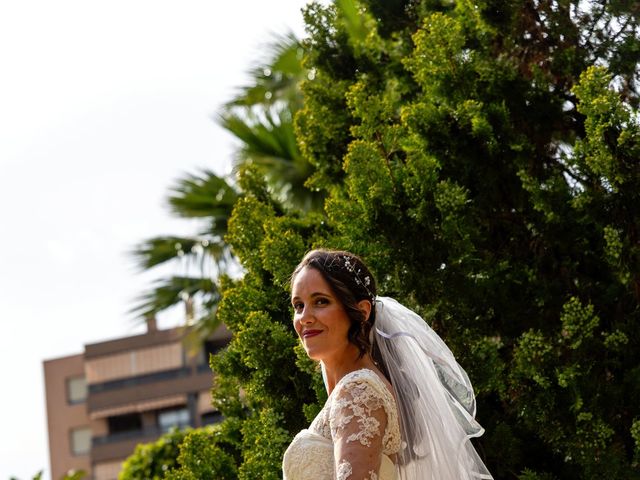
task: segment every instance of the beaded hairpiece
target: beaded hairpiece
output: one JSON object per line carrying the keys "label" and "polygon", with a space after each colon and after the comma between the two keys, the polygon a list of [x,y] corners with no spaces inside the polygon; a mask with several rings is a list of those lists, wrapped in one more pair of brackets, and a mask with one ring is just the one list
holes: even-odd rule
{"label": "beaded hairpiece", "polygon": [[359,267],[357,270],[355,265],[351,263],[351,259],[347,256],[344,256],[344,267],[350,272],[354,275],[354,278],[357,285],[361,285],[364,287],[372,301],[375,301],[375,296],[368,288],[371,283],[371,279],[368,275],[363,278],[361,276],[362,271]]}
{"label": "beaded hairpiece", "polygon": [[[366,291],[371,301],[375,303],[375,295],[368,289],[371,284],[371,279],[369,275],[367,275],[362,278],[362,269],[356,269],[355,261],[353,264],[351,260],[354,260],[347,255],[342,255],[340,258],[343,260],[342,265],[337,265],[338,268],[344,268],[353,275],[355,283],[358,285],[362,285]],[[327,265],[328,269],[334,268],[334,261],[332,261],[331,264]]]}

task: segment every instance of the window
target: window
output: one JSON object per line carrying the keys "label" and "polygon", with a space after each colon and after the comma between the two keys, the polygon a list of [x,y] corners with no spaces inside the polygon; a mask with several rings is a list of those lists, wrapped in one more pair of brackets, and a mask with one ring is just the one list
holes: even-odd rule
{"label": "window", "polygon": [[210,355],[214,355],[226,346],[230,341],[226,339],[221,340],[208,340],[204,342],[203,347],[201,351],[200,364],[208,366],[209,364]]}
{"label": "window", "polygon": [[142,430],[142,419],[140,413],[131,413],[133,414],[128,414],[110,417],[108,418],[109,434],[113,434],[125,432],[129,432]]}
{"label": "window", "polygon": [[217,411],[210,411],[212,412],[207,412],[201,415],[201,423],[204,427],[204,425],[209,425],[218,423],[222,421],[223,417],[221,413]]}
{"label": "window", "polygon": [[70,433],[71,441],[71,451],[73,455],[85,455],[89,453],[91,445],[91,432],[90,428],[84,427],[72,429]]}
{"label": "window", "polygon": [[87,387],[86,380],[84,376],[80,376],[67,379],[67,395],[68,403],[72,404],[81,403],[85,401],[87,396]]}
{"label": "window", "polygon": [[190,425],[190,417],[189,412],[185,407],[180,409],[166,410],[158,413],[158,424],[162,431],[163,432],[167,432],[173,427],[182,428]]}

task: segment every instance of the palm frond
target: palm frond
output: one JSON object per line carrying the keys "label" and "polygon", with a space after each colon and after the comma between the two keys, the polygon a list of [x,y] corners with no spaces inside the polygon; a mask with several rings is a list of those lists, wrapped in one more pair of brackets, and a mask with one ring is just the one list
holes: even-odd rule
{"label": "palm frond", "polygon": [[259,116],[255,115],[251,116],[245,115],[236,111],[227,111],[219,116],[219,124],[242,142],[239,158],[241,162],[246,158],[267,158],[278,159],[279,163],[296,164],[303,164],[297,145],[290,111],[281,110],[274,113],[268,111]]}
{"label": "palm frond", "polygon": [[214,281],[208,278],[179,276],[173,276],[156,281],[154,287],[137,298],[137,303],[130,311],[141,317],[147,317],[155,314],[193,298],[199,295],[202,299],[203,305],[216,305],[220,298],[220,294]]}
{"label": "palm frond", "polygon": [[223,241],[222,237],[216,236],[182,237],[174,236],[159,236],[144,241],[132,250],[131,254],[140,268],[146,270],[171,261],[178,261],[195,267],[211,260],[215,263],[214,267],[219,271],[223,271],[232,260],[229,246]]}
{"label": "palm frond", "polygon": [[[307,74],[301,63],[303,51],[302,46],[293,33],[274,37],[267,50],[267,62],[254,67],[250,72],[252,80],[250,85],[239,89],[235,97],[224,106],[218,122],[242,142],[235,162],[236,168],[249,164],[257,164],[265,172],[266,194],[278,205],[308,210],[322,205],[322,194],[306,189],[305,184],[313,169],[298,151],[293,125],[294,114],[303,105],[299,83]],[[155,314],[182,302],[198,301],[201,307],[195,317],[194,334],[205,336],[219,326],[215,315],[219,296],[214,279],[224,273],[234,276],[241,271],[241,267],[224,241],[229,218],[240,194],[229,181],[207,169],[193,174],[185,175],[172,186],[168,200],[172,213],[182,218],[203,220],[202,230],[192,237],[160,236],[146,240],[136,247],[132,253],[140,267],[147,270],[169,262],[183,262],[183,276],[172,276],[156,281],[152,288],[140,296],[131,311],[143,317]],[[200,268],[200,275],[193,275],[193,266]]]}
{"label": "palm frond", "polygon": [[274,35],[272,41],[266,48],[268,60],[251,69],[249,73],[252,79],[252,84],[241,88],[233,99],[226,104],[226,109],[237,107],[251,107],[257,105],[262,107],[276,104],[276,102],[283,101],[296,109],[300,107],[302,102],[302,97],[297,84],[304,78],[305,72],[301,62],[303,53],[302,45],[293,33],[281,35]]}
{"label": "palm frond", "polygon": [[220,229],[226,232],[226,223],[236,201],[238,194],[226,180],[209,170],[204,170],[198,174],[191,174],[179,180],[172,188],[168,201],[173,213],[183,218],[215,218],[220,224]]}
{"label": "palm frond", "polygon": [[131,252],[140,268],[147,270],[166,262],[182,258],[186,255],[194,255],[198,250],[198,246],[202,246],[201,240],[196,238],[181,237],[175,236],[161,236],[148,239],[141,243]]}
{"label": "palm frond", "polygon": [[221,115],[219,119],[221,126],[238,138],[242,143],[235,161],[236,168],[243,164],[252,163],[263,167],[267,182],[279,201],[291,208],[304,210],[321,209],[325,195],[311,190],[305,186],[306,181],[313,172],[313,168],[300,153],[297,145],[290,111],[284,109],[274,112],[268,111],[262,115],[244,115],[236,111],[228,111]]}

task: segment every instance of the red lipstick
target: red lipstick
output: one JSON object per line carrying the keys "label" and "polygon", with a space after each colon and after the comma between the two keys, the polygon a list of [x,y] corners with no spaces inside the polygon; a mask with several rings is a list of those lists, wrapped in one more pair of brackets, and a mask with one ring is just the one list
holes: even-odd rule
{"label": "red lipstick", "polygon": [[315,336],[323,332],[320,330],[306,330],[302,332],[302,336],[303,338],[307,338]]}

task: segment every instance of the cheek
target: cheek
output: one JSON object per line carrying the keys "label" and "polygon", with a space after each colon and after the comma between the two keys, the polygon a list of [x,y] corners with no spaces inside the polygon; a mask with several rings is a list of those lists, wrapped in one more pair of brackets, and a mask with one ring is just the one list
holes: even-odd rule
{"label": "cheek", "polygon": [[332,312],[331,316],[328,322],[331,326],[331,328],[342,335],[347,335],[351,325],[351,321],[342,310],[337,310]]}
{"label": "cheek", "polygon": [[351,321],[348,316],[345,315],[341,320],[341,326],[344,332],[348,335],[348,331],[350,330],[351,326]]}

